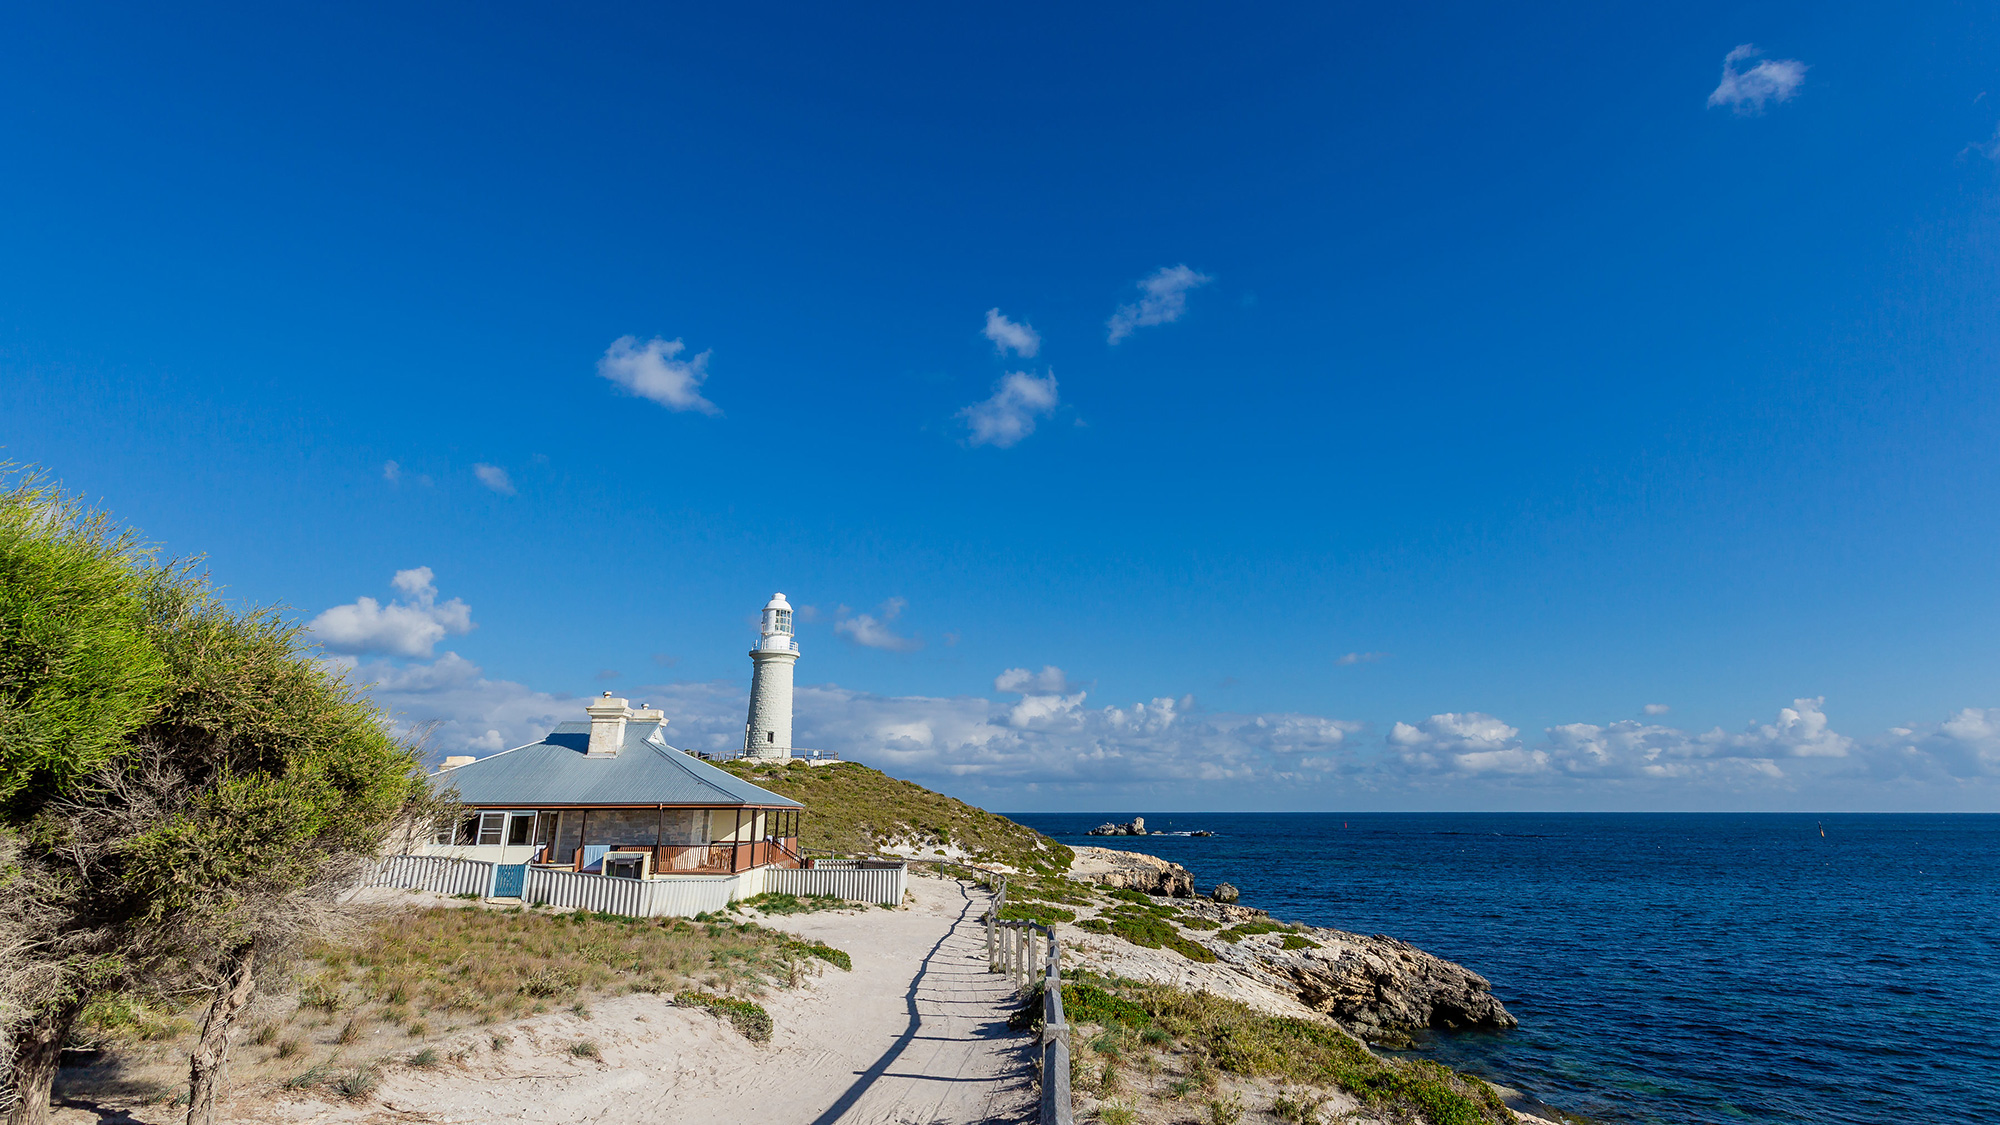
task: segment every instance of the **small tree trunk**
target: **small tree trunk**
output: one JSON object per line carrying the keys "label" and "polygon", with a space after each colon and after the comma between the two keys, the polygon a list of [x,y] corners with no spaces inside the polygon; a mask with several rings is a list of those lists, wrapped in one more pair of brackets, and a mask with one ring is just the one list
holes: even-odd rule
{"label": "small tree trunk", "polygon": [[254,989],[254,948],[247,944],[234,952],[228,984],[212,1001],[191,1059],[190,1096],[186,1125],[214,1125],[215,1103],[225,1068],[228,1049],[236,1017],[249,1000]]}
{"label": "small tree trunk", "polygon": [[52,1084],[60,1063],[61,1052],[88,998],[78,997],[43,1009],[16,1025],[12,1080],[14,1103],[8,1111],[7,1125],[46,1125],[50,1120]]}

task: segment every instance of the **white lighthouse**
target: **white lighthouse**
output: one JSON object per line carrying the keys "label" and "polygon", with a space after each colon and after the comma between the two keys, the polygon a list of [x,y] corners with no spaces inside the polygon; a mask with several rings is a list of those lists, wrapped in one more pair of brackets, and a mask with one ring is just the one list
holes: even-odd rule
{"label": "white lighthouse", "polygon": [[758,646],[749,653],[753,660],[753,675],[744,749],[745,757],[790,759],[792,755],[793,686],[798,650],[792,619],[792,609],[782,593],[775,593],[763,609]]}

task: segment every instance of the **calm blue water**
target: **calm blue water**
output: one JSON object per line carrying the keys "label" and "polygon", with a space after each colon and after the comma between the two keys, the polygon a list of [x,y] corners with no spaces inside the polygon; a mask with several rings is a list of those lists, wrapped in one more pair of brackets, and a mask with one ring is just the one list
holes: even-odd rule
{"label": "calm blue water", "polygon": [[1089,840],[1087,828],[1133,815],[1020,814],[1014,818],[1067,843],[1097,843],[1153,853],[1190,867],[1200,886],[1223,880],[1281,919],[1401,938],[1483,973],[1522,1026],[1512,1032],[1433,1036],[1424,1047],[1438,1061],[1513,1084],[1554,1105],[1605,1122],[1835,1125],[2000,1120],[2000,815],[1455,814],[1145,814],[1151,830],[1212,829],[1218,837]]}

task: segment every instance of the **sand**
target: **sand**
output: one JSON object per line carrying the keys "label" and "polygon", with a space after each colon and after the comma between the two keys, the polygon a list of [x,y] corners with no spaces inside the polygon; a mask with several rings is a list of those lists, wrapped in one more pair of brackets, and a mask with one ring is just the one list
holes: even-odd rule
{"label": "sand", "polygon": [[[1035,1118],[1034,1038],[1005,1027],[1016,1001],[1003,976],[986,972],[983,915],[989,896],[957,882],[912,878],[912,901],[900,910],[867,909],[758,919],[762,924],[828,943],[851,954],[851,973],[828,966],[799,988],[776,990],[761,999],[776,1025],[770,1044],[755,1045],[706,1011],[677,1008],[665,996],[630,995],[593,1004],[589,1020],[562,1011],[440,1038],[432,1043],[441,1054],[471,1047],[470,1056],[426,1070],[389,1064],[377,1093],[365,1102],[246,1088],[230,1091],[222,1108],[228,1121],[279,1123],[416,1122],[659,1123],[748,1121],[763,1125],[1026,1122]],[[162,1107],[145,1107],[124,1120],[165,1122],[179,1115]],[[61,1125],[100,1121],[99,1115],[72,1108],[58,1112]],[[602,1059],[577,1058],[568,1049],[585,1040],[597,1043]]]}

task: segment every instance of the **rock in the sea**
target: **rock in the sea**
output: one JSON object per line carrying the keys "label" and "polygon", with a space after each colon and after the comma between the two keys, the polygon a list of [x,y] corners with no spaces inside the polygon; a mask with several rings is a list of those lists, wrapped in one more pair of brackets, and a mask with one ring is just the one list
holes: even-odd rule
{"label": "rock in the sea", "polygon": [[1238,888],[1231,884],[1225,883],[1217,883],[1211,895],[1214,902],[1228,904],[1239,901],[1240,895]]}
{"label": "rock in the sea", "polygon": [[1124,824],[1107,823],[1090,830],[1087,835],[1098,836],[1143,836],[1148,834],[1143,817],[1135,817],[1131,822]]}

